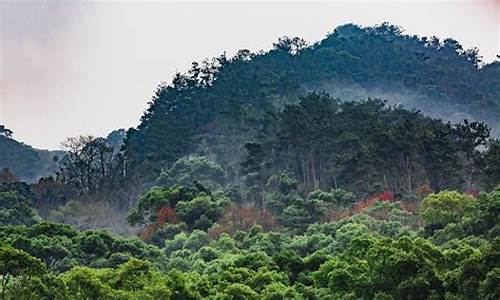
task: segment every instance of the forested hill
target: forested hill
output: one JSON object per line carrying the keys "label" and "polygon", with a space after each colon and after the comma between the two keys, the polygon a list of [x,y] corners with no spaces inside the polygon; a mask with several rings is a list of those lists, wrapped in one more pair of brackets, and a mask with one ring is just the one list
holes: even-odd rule
{"label": "forested hill", "polygon": [[[171,84],[160,85],[138,128],[129,130],[125,148],[128,167],[135,169],[148,170],[148,174],[158,174],[161,168],[170,166],[181,157],[194,154],[208,157],[221,164],[233,177],[239,174],[242,160],[248,152],[243,145],[249,142],[267,143],[261,138],[276,135],[276,120],[287,104],[298,104],[300,97],[312,92],[327,92],[334,98],[339,97],[340,101],[365,100],[370,97],[387,100],[389,105],[398,103],[409,109],[415,108],[432,117],[438,117],[455,123],[466,119],[484,121],[492,128],[492,135],[497,136],[500,131],[500,62],[483,65],[476,49],[466,50],[456,41],[451,39],[444,40],[406,35],[396,26],[385,24],[375,27],[361,27],[354,25],[345,25],[337,28],[324,39],[310,46],[299,38],[281,38],[270,51],[254,53],[242,49],[232,59],[223,55],[217,58],[194,64],[186,74],[177,74]],[[401,126],[415,126],[411,122]],[[367,123],[359,126],[373,126]]]}
{"label": "forested hill", "polygon": [[42,177],[52,175],[59,167],[58,162],[64,155],[64,151],[59,151],[39,150],[20,142],[16,141],[15,139],[0,135],[0,169],[6,168],[10,170],[11,173],[23,181],[32,182]]}
{"label": "forested hill", "polygon": [[[485,120],[497,131],[499,111],[499,62],[481,67],[475,51],[463,51],[457,42],[404,36],[398,28],[387,25],[366,29],[351,25],[340,27],[323,41],[309,47],[299,38],[283,38],[267,53],[240,52],[233,58],[222,57],[199,64],[195,63],[186,75],[177,74],[171,84],[160,86],[138,128],[127,131],[117,130],[104,139],[87,136],[70,137],[62,145],[67,152],[57,175],[32,183],[20,182],[7,171],[0,172],[0,299],[466,299],[500,299],[500,140],[490,137],[490,127],[473,119]],[[22,147],[18,152],[0,153],[0,159],[11,159],[34,150],[11,139],[12,132],[0,125],[0,144]],[[424,113],[455,119],[465,116],[471,120],[449,123]],[[129,237],[118,237],[103,228]]]}

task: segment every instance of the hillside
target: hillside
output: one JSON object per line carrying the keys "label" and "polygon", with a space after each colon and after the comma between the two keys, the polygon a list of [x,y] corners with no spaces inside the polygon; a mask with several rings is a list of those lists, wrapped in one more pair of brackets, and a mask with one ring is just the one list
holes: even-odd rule
{"label": "hillside", "polygon": [[64,151],[59,151],[39,150],[10,138],[0,135],[0,169],[6,168],[10,170],[14,175],[18,177],[23,181],[32,182],[38,180],[39,178],[48,176],[54,173],[59,167],[58,162],[64,155]]}
{"label": "hillside", "polygon": [[[0,135],[0,170],[6,168],[13,174],[18,177],[21,181],[34,182],[43,177],[53,175],[61,168],[65,161],[66,152],[61,150],[47,150],[37,149],[23,143],[19,142],[12,138],[4,135]],[[124,129],[117,129],[108,134],[106,141],[109,146],[118,152],[122,146],[125,134]]]}
{"label": "hillside", "polygon": [[[385,24],[375,27],[361,27],[354,25],[340,26],[324,39],[310,46],[298,38],[283,38],[276,42],[274,49],[268,52],[252,53],[246,50],[240,50],[235,57],[229,58],[223,55],[215,59],[193,64],[192,68],[185,74],[177,74],[170,85],[161,85],[137,128],[129,130],[125,149],[128,165],[141,175],[142,180],[154,181],[163,167],[169,169],[176,160],[189,155],[207,156],[228,171],[233,184],[241,184],[240,167],[247,154],[245,144],[249,142],[263,143],[261,137],[276,134],[273,121],[288,105],[298,103],[302,97],[311,92],[328,92],[332,98],[337,98],[341,101],[362,101],[371,98],[380,98],[387,101],[387,106],[401,104],[407,109],[418,109],[425,115],[454,123],[476,120],[486,122],[492,130],[492,136],[498,136],[500,108],[499,62],[481,66],[476,49],[464,50],[457,41],[450,39],[443,40],[406,35],[396,26]],[[140,173],[146,167],[149,174]]]}
{"label": "hillside", "polygon": [[[107,138],[88,136],[70,137],[62,145],[66,151],[56,177],[43,178],[35,182],[22,182],[7,172],[0,173],[0,294],[2,299],[235,299],[247,300],[270,299],[500,299],[500,140],[491,136],[491,129],[478,119],[498,127],[498,81],[498,62],[480,67],[475,51],[463,51],[456,42],[405,36],[396,27],[385,25],[368,29],[346,24],[317,44],[307,47],[301,39],[281,38],[270,52],[254,54],[242,50],[233,59],[222,56],[210,62],[194,63],[187,74],[177,74],[170,85],[161,85],[137,128],[113,131]],[[42,152],[10,139],[12,132],[0,126],[0,147],[5,162],[33,177],[44,168]],[[465,115],[472,120],[444,121],[438,115],[453,120]]]}

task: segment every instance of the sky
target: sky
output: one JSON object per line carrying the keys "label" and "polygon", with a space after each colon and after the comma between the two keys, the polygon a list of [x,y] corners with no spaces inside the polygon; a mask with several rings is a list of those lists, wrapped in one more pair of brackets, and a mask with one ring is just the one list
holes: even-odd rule
{"label": "sky", "polygon": [[0,123],[13,130],[15,139],[38,148],[57,149],[65,138],[82,134],[104,136],[114,129],[136,127],[157,85],[161,82],[169,82],[176,71],[186,72],[192,62],[220,55],[225,51],[229,56],[239,49],[268,50],[280,36],[299,36],[312,43],[323,38],[337,26],[348,23],[372,25],[386,21],[403,27],[407,33],[444,38],[451,37],[459,41],[465,48],[478,47],[485,61],[492,62],[500,51],[500,0],[448,1],[375,1],[293,2],[279,1],[274,3],[234,1],[230,2],[142,2],[120,1],[93,2],[85,1],[0,1]]}

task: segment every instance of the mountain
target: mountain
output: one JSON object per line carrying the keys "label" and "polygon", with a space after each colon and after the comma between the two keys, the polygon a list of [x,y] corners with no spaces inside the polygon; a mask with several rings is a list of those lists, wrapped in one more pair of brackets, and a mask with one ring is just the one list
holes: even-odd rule
{"label": "mountain", "polygon": [[[22,181],[33,182],[43,177],[52,175],[64,164],[66,152],[59,150],[45,150],[37,149],[23,143],[19,142],[12,138],[10,135],[0,135],[0,169],[6,168]],[[125,135],[125,129],[118,129],[109,133],[105,139],[107,144],[116,152],[120,151]]]}
{"label": "mountain", "polygon": [[[441,42],[403,35],[398,28],[386,24],[376,27],[342,26],[324,40],[309,47],[299,38],[281,38],[270,52],[255,54],[242,50],[233,58],[222,57],[193,66],[186,75],[177,74],[171,85],[161,85],[137,129],[113,131],[105,138],[81,136],[66,140],[67,151],[57,178],[47,177],[35,183],[18,182],[7,170],[0,171],[0,264],[3,299],[499,299],[500,207],[500,140],[490,137],[491,131],[480,119],[495,125],[498,120],[498,63],[481,66],[475,50],[464,51],[452,40]],[[13,133],[0,125],[2,159],[26,172],[41,171],[41,152],[9,138]],[[123,235],[138,235],[133,238],[121,237],[107,230]],[[463,115],[470,119],[454,124]],[[437,119],[438,114],[454,123]]]}
{"label": "mountain", "polygon": [[42,177],[48,176],[54,173],[59,167],[58,161],[64,156],[64,151],[53,151],[37,149],[23,143],[17,141],[12,138],[0,135],[0,169],[7,168],[22,181],[33,182]]}
{"label": "mountain", "polygon": [[201,63],[194,62],[187,74],[176,74],[170,85],[160,85],[138,127],[129,131],[125,143],[126,158],[132,168],[154,171],[159,174],[161,168],[169,167],[179,158],[194,154],[210,157],[235,175],[239,173],[240,163],[246,154],[244,145],[250,141],[258,140],[263,131],[272,124],[269,120],[282,112],[287,105],[299,103],[301,97],[312,92],[326,92],[342,101],[358,101],[376,97],[386,100],[388,105],[402,104],[406,108],[419,110],[428,116],[456,123],[466,119],[471,122],[476,120],[486,122],[492,130],[493,136],[498,136],[500,129],[500,61],[483,65],[476,49],[465,50],[458,42],[452,39],[439,40],[436,36],[430,38],[405,35],[400,27],[384,23],[374,27],[362,27],[351,24],[338,27],[324,39],[310,46],[300,38],[281,38],[270,51],[254,53],[242,49],[231,59],[224,55]]}

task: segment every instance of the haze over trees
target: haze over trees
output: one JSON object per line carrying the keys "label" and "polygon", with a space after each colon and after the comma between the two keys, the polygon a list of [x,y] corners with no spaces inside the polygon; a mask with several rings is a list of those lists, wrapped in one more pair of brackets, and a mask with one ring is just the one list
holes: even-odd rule
{"label": "haze over trees", "polygon": [[52,151],[36,149],[12,139],[13,131],[7,128],[3,125],[0,125],[0,168],[7,168],[15,175],[25,181],[33,182],[42,177],[48,176],[54,173],[59,168],[58,161],[63,155],[63,151]]}
{"label": "haze over trees", "polygon": [[[498,138],[500,108],[499,61],[483,65],[476,49],[465,50],[457,41],[404,35],[400,28],[389,24],[365,28],[350,24],[339,27],[319,43],[309,45],[300,38],[281,37],[269,52],[239,51],[233,58],[223,55],[200,63],[194,62],[186,74],[177,73],[170,84],[160,84],[138,127],[113,132],[106,138],[83,136],[67,138],[55,174],[32,182],[9,170],[0,171],[0,294],[3,299],[451,299],[500,299],[500,142]],[[11,139],[11,131],[1,126],[0,147],[12,143],[23,147],[6,149],[23,158],[28,147]]]}
{"label": "haze over trees", "polygon": [[[456,177],[440,166],[424,166],[423,159],[429,164],[441,161],[448,164],[445,168],[453,168],[461,151],[469,162],[475,154],[474,142],[485,143],[489,135],[497,136],[499,108],[497,89],[491,89],[497,82],[494,75],[498,62],[482,66],[476,50],[463,50],[459,43],[451,39],[423,38],[405,35],[397,26],[385,24],[380,26],[363,28],[355,25],[340,26],[324,40],[309,46],[302,39],[282,37],[275,45],[275,49],[265,53],[252,53],[244,49],[232,58],[222,56],[196,64],[185,74],[177,74],[170,85],[160,85],[138,128],[129,130],[125,143],[124,154],[131,174],[138,174],[142,177],[157,174],[146,180],[152,182],[163,168],[168,168],[179,159],[191,155],[206,156],[222,166],[229,174],[229,178],[241,180],[241,163],[247,154],[246,143],[267,144],[267,151],[278,151],[275,139],[282,139],[285,132],[295,139],[288,127],[297,126],[307,138],[312,138],[301,125],[311,125],[306,118],[309,112],[314,118],[316,112],[299,111],[296,105],[305,106],[311,92],[328,92],[332,102],[366,101],[364,106],[356,104],[342,104],[353,113],[341,112],[336,120],[325,113],[317,117],[330,122],[330,128],[309,128],[324,135],[322,142],[328,140],[328,135],[345,133],[326,148],[335,155],[316,153],[321,149],[296,149],[316,159],[327,155],[329,160],[342,160],[343,153],[356,154],[350,151],[358,138],[365,151],[378,151],[378,167],[361,162],[373,153],[357,153],[366,156],[355,160],[366,170],[363,176],[378,177],[387,184],[403,187],[403,179],[407,189],[412,190],[421,182],[409,177],[422,176],[422,167]],[[311,167],[321,174],[313,175],[295,168],[307,185],[319,185],[318,177],[336,167],[335,176],[323,177],[325,181],[340,176],[343,166],[324,161]],[[434,188],[460,188],[458,178],[441,178],[441,174],[424,174]],[[442,117],[451,124],[441,124],[421,116],[412,117],[412,108],[420,109],[423,114]],[[393,164],[387,153],[397,156],[399,170],[389,170],[380,160]],[[437,160],[431,157],[439,146],[443,155],[449,155],[450,159]],[[463,141],[459,135],[476,135],[477,140]],[[431,150],[426,144],[432,144],[431,138],[443,143]],[[326,103],[323,108],[335,113],[335,104]],[[387,174],[398,176],[406,171],[406,178],[390,179]],[[385,104],[369,99],[380,97],[389,102]],[[472,178],[460,180],[471,187]],[[422,153],[416,146],[430,150],[428,154]],[[315,147],[304,140],[302,147]],[[301,164],[314,162],[303,157]],[[486,121],[487,128],[475,121]],[[404,104],[405,110],[392,104]],[[364,118],[375,113],[377,118]],[[140,173],[143,168],[147,169],[146,175]]]}

